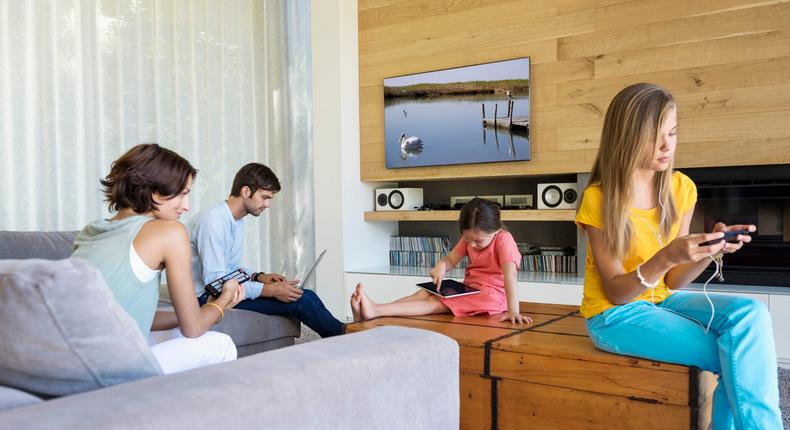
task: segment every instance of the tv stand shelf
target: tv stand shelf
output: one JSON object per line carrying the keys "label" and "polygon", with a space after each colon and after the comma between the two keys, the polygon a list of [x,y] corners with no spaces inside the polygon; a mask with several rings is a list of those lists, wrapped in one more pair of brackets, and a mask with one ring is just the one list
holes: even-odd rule
{"label": "tv stand shelf", "polygon": [[[432,210],[430,211],[370,211],[364,213],[364,221],[457,221],[459,216],[460,211],[456,210]],[[576,210],[501,210],[501,219],[504,221],[575,221]]]}

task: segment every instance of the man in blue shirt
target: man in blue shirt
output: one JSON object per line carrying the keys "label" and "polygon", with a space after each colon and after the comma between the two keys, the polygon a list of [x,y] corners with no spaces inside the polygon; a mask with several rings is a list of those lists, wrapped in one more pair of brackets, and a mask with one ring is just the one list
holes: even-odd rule
{"label": "man in blue shirt", "polygon": [[[242,167],[235,176],[229,199],[194,216],[190,222],[189,227],[192,250],[192,271],[197,294],[202,305],[208,297],[204,290],[204,285],[239,268],[244,246],[244,217],[250,215],[257,217],[270,206],[271,200],[281,188],[279,180],[267,166],[259,163],[251,163]],[[344,330],[344,324],[332,316],[314,291],[297,288],[297,281],[287,281],[283,275],[273,273],[254,272],[250,281],[245,284],[246,299],[234,307],[270,315],[294,316],[323,337],[341,334]]]}

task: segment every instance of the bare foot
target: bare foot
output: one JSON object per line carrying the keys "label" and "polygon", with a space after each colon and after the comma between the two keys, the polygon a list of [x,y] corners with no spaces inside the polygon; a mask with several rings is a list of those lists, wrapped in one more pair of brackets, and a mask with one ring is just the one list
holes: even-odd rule
{"label": "bare foot", "polygon": [[361,313],[360,315],[361,302],[358,286],[354,293],[352,293],[350,300],[350,304],[352,311],[354,321],[357,322],[361,321]]}
{"label": "bare foot", "polygon": [[371,319],[376,318],[376,303],[371,300],[363,291],[363,286],[360,282],[356,287],[356,293],[359,298],[360,302],[360,314],[362,320],[367,320]]}

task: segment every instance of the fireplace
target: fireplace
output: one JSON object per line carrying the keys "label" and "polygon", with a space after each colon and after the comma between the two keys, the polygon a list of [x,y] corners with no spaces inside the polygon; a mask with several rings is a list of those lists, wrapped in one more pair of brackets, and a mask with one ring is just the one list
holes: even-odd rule
{"label": "fireplace", "polygon": [[[758,229],[752,236],[752,241],[736,253],[724,256],[724,283],[734,284],[790,287],[790,165],[760,166],[717,168],[680,169],[694,180],[698,189],[698,199],[691,227],[691,232],[710,232],[714,224],[719,221],[729,224],[756,224]],[[713,274],[712,264],[695,282],[704,282]]]}

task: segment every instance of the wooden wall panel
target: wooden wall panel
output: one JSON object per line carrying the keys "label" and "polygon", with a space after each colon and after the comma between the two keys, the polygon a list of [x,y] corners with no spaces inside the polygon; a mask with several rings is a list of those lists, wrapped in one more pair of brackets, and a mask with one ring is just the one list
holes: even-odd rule
{"label": "wooden wall panel", "polygon": [[[676,167],[691,167],[790,163],[790,54],[790,3],[760,0],[638,0],[359,0],[360,128],[360,168],[362,180],[400,181],[405,180],[511,176],[584,172],[589,170],[595,157],[604,114],[612,97],[625,86],[637,82],[654,82],[669,89],[679,102],[679,144]],[[385,168],[384,151],[383,78],[513,58],[531,56],[532,161],[395,169]]]}

